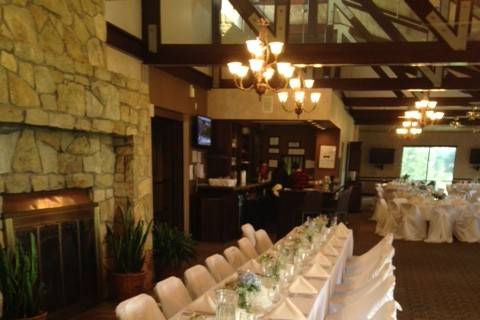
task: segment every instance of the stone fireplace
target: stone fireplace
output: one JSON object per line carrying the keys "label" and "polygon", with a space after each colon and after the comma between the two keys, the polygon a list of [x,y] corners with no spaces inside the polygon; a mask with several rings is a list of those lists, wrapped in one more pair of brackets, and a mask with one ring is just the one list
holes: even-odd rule
{"label": "stone fireplace", "polygon": [[[128,200],[136,217],[150,220],[152,216],[151,175],[151,154],[150,117],[152,107],[149,102],[148,86],[144,83],[107,70],[105,53],[106,25],[104,17],[104,0],[33,0],[11,1],[0,1],[0,10],[4,18],[0,22],[0,212],[2,219],[0,226],[0,245],[11,245],[14,237],[6,232],[9,225],[14,223],[12,215],[6,211],[3,215],[3,198],[10,199],[15,195],[36,194],[42,192],[82,190],[95,205],[93,209],[96,254],[100,262],[99,275],[101,287],[106,288],[106,268],[108,259],[104,240],[107,224],[112,224],[117,207],[125,207]],[[147,263],[147,273],[151,275],[151,264]],[[151,242],[147,242],[147,250],[151,253]],[[151,283],[151,277],[147,277],[147,282]]]}

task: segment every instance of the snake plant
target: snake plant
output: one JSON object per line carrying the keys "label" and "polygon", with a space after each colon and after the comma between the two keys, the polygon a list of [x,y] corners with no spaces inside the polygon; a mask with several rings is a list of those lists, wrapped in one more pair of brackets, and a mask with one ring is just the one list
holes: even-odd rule
{"label": "snake plant", "polygon": [[3,294],[4,298],[4,306],[3,315],[5,319],[16,319],[36,316],[41,314],[40,303],[43,293],[40,281],[36,240],[33,234],[29,234],[29,242],[25,247],[18,242],[16,248],[2,248],[0,251],[0,290]]}
{"label": "snake plant", "polygon": [[153,229],[153,237],[155,262],[161,267],[179,267],[184,262],[190,262],[194,260],[196,256],[195,247],[195,243],[190,236],[181,231],[176,228],[170,226],[164,222],[156,222]]}
{"label": "snake plant", "polygon": [[121,213],[121,220],[120,225],[114,228],[107,226],[107,237],[106,235],[107,244],[112,254],[114,265],[114,272],[119,273],[136,273],[141,272],[144,263],[145,257],[144,249],[146,241],[152,225],[152,222],[147,223],[143,220],[136,221],[130,209],[126,213]]}

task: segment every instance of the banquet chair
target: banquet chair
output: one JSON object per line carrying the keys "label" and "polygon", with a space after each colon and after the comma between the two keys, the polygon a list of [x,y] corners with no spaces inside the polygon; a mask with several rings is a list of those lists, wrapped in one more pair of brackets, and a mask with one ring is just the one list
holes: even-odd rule
{"label": "banquet chair", "polygon": [[370,220],[377,221],[379,220],[381,215],[382,215],[382,212],[379,211],[379,208],[380,200],[383,199],[383,192],[377,190],[377,195],[375,203],[375,207],[373,215],[370,218]]}
{"label": "banquet chair", "polygon": [[350,201],[353,187],[351,186],[346,189],[340,192],[335,212],[335,216],[339,218],[339,222],[343,222],[344,224],[348,225],[348,217],[350,206]]}
{"label": "banquet chair", "polygon": [[371,319],[382,307],[386,302],[394,300],[393,295],[395,284],[395,276],[390,276],[368,294],[345,306],[335,313],[331,314],[326,317],[326,320],[360,320]]}
{"label": "banquet chair", "polygon": [[223,253],[227,260],[234,269],[237,269],[243,265],[248,261],[248,258],[242,253],[238,247],[232,246],[230,247],[225,249]]}
{"label": "banquet chair", "polygon": [[384,237],[374,246],[369,250],[363,254],[358,256],[354,256],[350,257],[346,264],[346,273],[363,265],[368,262],[378,260],[381,254],[385,252],[387,248],[392,246],[393,238],[393,234],[390,233]]}
{"label": "banquet chair", "polygon": [[[393,265],[391,261],[387,261],[381,266],[379,270],[375,272],[371,275],[366,275],[365,273],[363,277],[356,277],[351,279],[347,282],[343,281],[343,283],[337,284],[335,288],[335,292],[338,293],[354,292],[361,289],[366,286],[372,281],[379,279],[384,279],[389,276],[394,274],[395,267]],[[377,267],[381,265],[383,264],[378,262]]]}
{"label": "banquet chair", "polygon": [[255,231],[254,227],[249,223],[248,223],[241,225],[242,234],[243,232],[243,237],[245,237],[250,240],[253,246],[256,246],[256,242]]}
{"label": "banquet chair", "polygon": [[255,232],[256,244],[256,249],[259,254],[262,254],[272,247],[273,247],[273,243],[265,230],[261,229]]}
{"label": "banquet chair", "polygon": [[242,237],[244,238],[239,239],[237,243],[238,243],[238,246],[240,249],[244,254],[246,256],[250,259],[254,259],[258,257],[258,254],[255,248],[251,243],[246,237]]}
{"label": "banquet chair", "polygon": [[400,209],[401,219],[399,224],[397,230],[396,238],[401,239],[413,241],[417,241],[424,240],[427,235],[427,223],[422,214],[418,206],[412,203],[400,203]]}
{"label": "banquet chair", "polygon": [[145,320],[166,320],[165,316],[162,313],[158,307],[154,299],[150,296],[146,294],[141,294],[134,297],[128,299],[120,303],[115,309],[116,319],[121,320],[136,320],[140,319]]}
{"label": "banquet chair", "polygon": [[154,288],[154,296],[159,302],[161,306],[162,310],[167,318],[171,317],[192,302],[191,297],[187,289],[180,278],[172,276],[157,283]]}
{"label": "banquet chair", "polygon": [[205,259],[205,263],[208,269],[218,283],[235,273],[234,269],[221,254],[214,254]]}
{"label": "banquet chair", "polygon": [[446,242],[450,243],[453,242],[453,226],[455,218],[454,211],[455,207],[447,206],[437,206],[432,209],[430,224],[427,238],[424,242],[435,243],[439,243]]}
{"label": "banquet chair", "polygon": [[195,265],[185,271],[184,275],[187,288],[193,298],[195,299],[202,295],[205,292],[216,285],[216,281],[213,277],[203,265]]}
{"label": "banquet chair", "polygon": [[379,198],[379,199],[376,206],[374,216],[376,216],[376,220],[377,222],[375,232],[376,234],[385,235],[389,233],[389,229],[384,231],[386,222],[387,222],[388,217],[387,216],[389,215],[387,202],[383,198]]}
{"label": "banquet chair", "polygon": [[385,263],[391,263],[393,258],[395,254],[395,250],[393,246],[389,246],[380,254],[376,257],[378,258],[367,261],[361,265],[356,267],[355,269],[349,269],[349,272],[344,274],[344,282],[350,281],[356,277],[361,277],[365,275],[374,275],[382,268]]}
{"label": "banquet chair", "polygon": [[480,227],[478,223],[478,219],[474,212],[470,211],[468,207],[468,209],[464,209],[460,211],[456,219],[454,224],[453,233],[456,239],[460,241],[467,242],[471,243],[480,241]]}

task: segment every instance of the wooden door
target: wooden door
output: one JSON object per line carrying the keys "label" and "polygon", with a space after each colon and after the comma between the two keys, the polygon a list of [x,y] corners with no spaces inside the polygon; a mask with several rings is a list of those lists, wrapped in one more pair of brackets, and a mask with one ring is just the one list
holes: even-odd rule
{"label": "wooden door", "polygon": [[160,221],[167,222],[170,226],[174,226],[181,230],[184,228],[183,203],[183,121],[159,117],[152,118],[152,150],[153,182],[153,196],[154,216],[156,221]]}

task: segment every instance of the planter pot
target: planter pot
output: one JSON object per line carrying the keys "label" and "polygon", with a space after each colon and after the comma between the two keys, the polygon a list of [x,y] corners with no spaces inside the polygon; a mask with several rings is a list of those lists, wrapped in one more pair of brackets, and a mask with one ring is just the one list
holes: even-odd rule
{"label": "planter pot", "polygon": [[48,313],[46,312],[45,312],[41,314],[33,317],[24,318],[16,319],[19,320],[43,320],[47,319],[47,317]]}
{"label": "planter pot", "polygon": [[112,277],[113,281],[114,289],[116,296],[117,300],[124,300],[144,292],[145,271],[138,273],[113,273]]}

